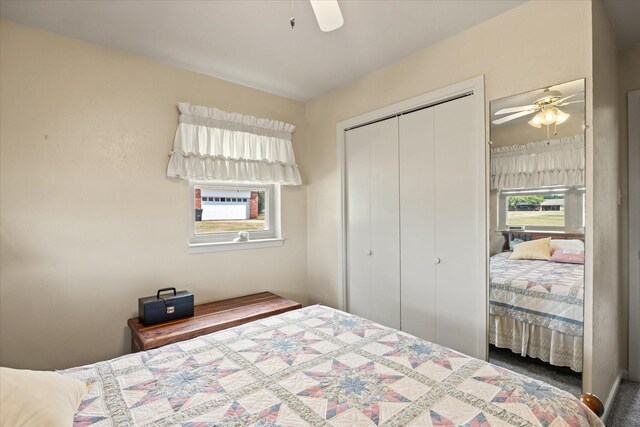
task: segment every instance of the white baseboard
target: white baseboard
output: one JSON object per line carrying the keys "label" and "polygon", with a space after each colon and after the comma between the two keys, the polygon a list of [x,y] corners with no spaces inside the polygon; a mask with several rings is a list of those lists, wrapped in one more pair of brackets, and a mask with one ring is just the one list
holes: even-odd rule
{"label": "white baseboard", "polygon": [[620,371],[616,377],[605,402],[604,405],[605,408],[604,413],[601,419],[605,424],[610,413],[611,408],[615,399],[616,398],[620,383],[622,379],[628,377],[627,371]]}

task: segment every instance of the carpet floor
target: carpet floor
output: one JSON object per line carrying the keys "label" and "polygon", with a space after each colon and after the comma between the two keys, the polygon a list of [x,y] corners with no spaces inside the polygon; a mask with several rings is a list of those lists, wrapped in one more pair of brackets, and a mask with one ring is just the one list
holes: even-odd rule
{"label": "carpet floor", "polygon": [[631,381],[623,380],[620,385],[609,415],[606,423],[607,427],[640,427],[640,383]]}
{"label": "carpet floor", "polygon": [[554,366],[535,358],[525,357],[515,353],[508,349],[503,349],[490,345],[489,348],[489,362],[491,363],[545,382],[570,393],[578,398],[582,393],[582,374],[574,372],[570,368]]}
{"label": "carpet floor", "polygon": [[[489,362],[494,364],[548,383],[554,386],[569,392],[578,398],[582,392],[582,375],[573,371],[569,368],[557,367],[533,358],[520,356],[507,349],[502,349],[489,345]],[[606,427],[640,427],[640,383],[623,380],[620,385],[606,423]]]}

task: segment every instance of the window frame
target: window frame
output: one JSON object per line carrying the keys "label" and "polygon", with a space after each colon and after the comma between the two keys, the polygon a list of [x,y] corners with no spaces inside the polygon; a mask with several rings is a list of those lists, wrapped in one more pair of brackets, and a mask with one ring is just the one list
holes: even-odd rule
{"label": "window frame", "polygon": [[564,226],[523,226],[524,230],[541,231],[550,231],[579,232],[584,230],[584,217],[583,202],[586,192],[584,187],[571,187],[562,186],[558,187],[544,187],[532,189],[515,189],[503,190],[498,193],[497,201],[498,205],[498,230],[509,230],[509,225],[507,224],[508,210],[508,204],[507,200],[509,196],[520,195],[536,195],[563,194],[565,202],[564,207]]}
{"label": "window frame", "polygon": [[[273,184],[227,181],[205,181],[189,180],[189,187],[189,249],[191,253],[195,253],[256,248],[261,247],[282,246],[284,240],[281,236],[281,189],[279,184]],[[265,191],[265,223],[268,229],[262,230],[249,230],[249,241],[235,241],[238,236],[238,232],[201,233],[197,234],[195,228],[195,188],[217,191]]]}

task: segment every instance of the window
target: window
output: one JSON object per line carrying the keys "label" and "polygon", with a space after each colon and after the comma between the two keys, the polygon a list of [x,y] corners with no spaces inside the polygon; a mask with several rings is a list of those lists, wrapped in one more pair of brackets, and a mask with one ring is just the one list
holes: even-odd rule
{"label": "window", "polygon": [[[190,216],[192,220],[190,246],[195,247],[230,244],[238,245],[269,240],[280,240],[279,229],[279,186],[274,184],[251,184],[207,183],[191,182]],[[249,232],[249,242],[238,242],[239,232]]]}
{"label": "window", "polygon": [[584,198],[585,193],[584,188],[550,188],[502,191],[498,199],[499,207],[499,229],[506,229],[513,226],[522,226],[530,230],[550,230],[577,231],[584,226],[585,210]]}
{"label": "window", "polygon": [[509,195],[506,197],[507,207],[507,215],[506,224],[509,226],[517,225],[532,226],[555,227],[564,227],[565,223],[564,194],[559,193],[553,194],[536,194],[532,195],[524,194],[519,194]]}

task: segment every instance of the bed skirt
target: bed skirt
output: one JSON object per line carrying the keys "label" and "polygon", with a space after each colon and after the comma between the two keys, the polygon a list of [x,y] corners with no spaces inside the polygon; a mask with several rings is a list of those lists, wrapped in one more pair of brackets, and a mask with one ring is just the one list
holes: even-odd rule
{"label": "bed skirt", "polygon": [[577,372],[582,372],[583,354],[583,338],[565,334],[543,327],[526,323],[504,316],[490,315],[490,343],[500,348],[507,348],[524,356],[528,356],[542,360],[556,366],[568,367]]}

